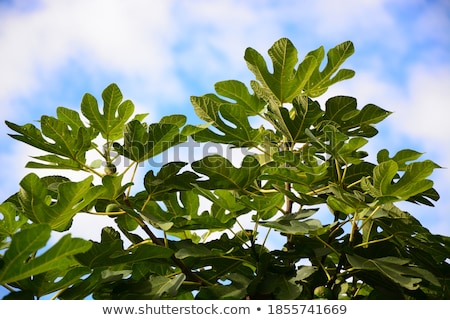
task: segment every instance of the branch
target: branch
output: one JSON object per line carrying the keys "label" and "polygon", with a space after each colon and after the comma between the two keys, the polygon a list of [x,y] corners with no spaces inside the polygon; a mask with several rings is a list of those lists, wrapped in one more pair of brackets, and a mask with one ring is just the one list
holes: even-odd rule
{"label": "branch", "polygon": [[[213,284],[204,279],[203,279],[189,269],[180,259],[176,258],[174,254],[171,257],[171,259],[181,270],[186,276],[188,280],[208,286],[213,285]],[[156,245],[164,247],[165,246],[163,242],[158,238],[157,238],[147,225],[142,221],[141,220],[140,225],[141,227],[150,238]]]}

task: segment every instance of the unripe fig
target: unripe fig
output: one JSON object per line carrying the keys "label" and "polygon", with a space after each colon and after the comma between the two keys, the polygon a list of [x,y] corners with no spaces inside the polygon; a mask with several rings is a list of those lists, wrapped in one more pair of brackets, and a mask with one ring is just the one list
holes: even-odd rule
{"label": "unripe fig", "polygon": [[117,169],[115,165],[111,163],[107,163],[107,165],[106,165],[104,170],[107,175],[112,175],[116,173],[117,171]]}
{"label": "unripe fig", "polygon": [[332,299],[332,293],[330,289],[325,287],[326,286],[319,286],[314,289],[314,296],[315,298],[324,299]]}

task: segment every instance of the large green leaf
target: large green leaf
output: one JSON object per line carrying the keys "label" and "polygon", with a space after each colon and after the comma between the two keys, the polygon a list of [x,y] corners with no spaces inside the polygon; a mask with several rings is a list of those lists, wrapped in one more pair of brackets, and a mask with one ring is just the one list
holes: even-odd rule
{"label": "large green leaf", "polygon": [[70,267],[62,270],[54,269],[48,271],[20,281],[20,286],[23,291],[29,291],[33,293],[33,295],[39,298],[49,294],[72,286],[76,283],[80,282],[83,277],[91,272],[89,268],[81,266]]}
{"label": "large green leaf", "polygon": [[270,185],[280,193],[284,195],[291,200],[301,205],[315,205],[324,203],[325,201],[323,198],[319,197],[319,194],[309,195],[308,193],[309,191],[305,193],[305,186],[301,185],[293,184],[294,190],[290,190],[286,189],[286,185],[276,184]]}
{"label": "large green leaf", "polygon": [[203,212],[201,216],[202,218],[206,218],[206,222],[207,221],[212,218],[216,221],[220,221],[223,227],[222,229],[228,228],[234,224],[236,217],[242,214],[246,213],[251,210],[243,203],[242,203],[233,190],[227,190],[217,189],[213,191],[197,187],[195,191],[207,199],[212,202],[209,212]]}
{"label": "large green leaf", "polygon": [[124,144],[114,143],[114,147],[118,152],[120,154],[136,162],[142,162],[162,153],[172,147],[183,142],[187,141],[187,137],[180,133],[180,129],[184,124],[186,120],[186,117],[182,115],[172,115],[163,117],[159,122],[148,125],[137,120],[133,120],[125,126],[124,139]]}
{"label": "large green leaf", "polygon": [[[162,205],[154,201],[149,201],[145,202],[141,199],[136,200],[136,205],[143,208],[142,214],[148,222],[157,228],[174,233],[181,231],[205,229],[210,230],[224,230],[232,227],[235,223],[236,217],[245,212],[247,212],[246,207],[227,190],[215,190],[215,193],[197,186],[195,190],[183,191],[176,193],[170,193],[164,199]],[[199,194],[212,202],[211,208],[207,211],[200,212],[200,203]]]}
{"label": "large green leaf", "polygon": [[41,161],[39,162],[31,161],[26,164],[26,168],[37,169],[58,169],[75,170],[79,170],[83,168],[84,158],[83,162],[75,161],[77,160],[67,159],[63,157],[52,154],[41,156],[33,156],[32,158]]}
{"label": "large green leaf", "polygon": [[319,165],[313,166],[308,166],[301,161],[301,155],[290,151],[284,151],[273,154],[273,157],[275,161],[264,166],[261,171],[261,175],[257,179],[264,180],[271,180],[281,182],[289,182],[297,184],[299,188],[301,186],[309,190],[314,184],[324,180],[328,174],[328,167],[329,165],[326,161]]}
{"label": "large green leaf", "polygon": [[93,242],[91,248],[86,252],[76,255],[76,259],[82,264],[91,268],[95,268],[104,267],[127,264],[132,265],[130,264],[153,259],[169,259],[173,253],[171,249],[155,245],[151,243],[140,244],[140,245],[128,250],[123,249],[123,242],[120,238],[120,234],[109,226],[102,229],[101,242]]}
{"label": "large green leaf", "polygon": [[120,234],[111,227],[103,227],[101,234],[101,242],[92,242],[92,247],[86,253],[79,254],[74,257],[82,264],[91,268],[113,265],[111,257],[124,253],[123,242],[120,238]]}
{"label": "large green leaf", "polygon": [[380,211],[384,214],[388,216],[388,218],[377,219],[377,224],[384,237],[391,235],[395,235],[392,241],[396,242],[400,248],[407,248],[407,254],[412,256],[424,254],[428,255],[426,259],[418,259],[414,261],[433,265],[436,269],[436,263],[439,264],[450,256],[450,238],[439,235],[434,235],[426,228],[413,216],[409,213],[401,210],[393,204],[384,204]]}
{"label": "large green leaf", "polygon": [[192,220],[196,220],[200,204],[198,195],[192,191],[183,191],[178,194],[172,192],[165,195],[163,202],[164,209],[156,202],[148,200],[142,208],[142,213],[148,220],[151,224],[158,228],[166,231],[170,230],[174,231],[186,228],[186,224],[192,223]]}
{"label": "large green leaf", "polygon": [[302,286],[296,283],[294,269],[286,265],[276,257],[271,253],[264,253],[259,257],[258,266],[258,272],[256,276],[248,286],[247,291],[248,295],[257,299],[259,299],[293,300],[298,298],[302,290]]}
{"label": "large green leaf", "polygon": [[[15,139],[52,154],[48,155],[33,157],[44,162],[29,162],[26,167],[33,168],[49,168],[78,170],[82,169],[86,161],[86,152],[96,146],[92,141],[97,135],[96,131],[91,128],[87,128],[82,124],[78,114],[74,111],[60,107],[58,114],[59,119],[48,116],[42,116],[40,121],[41,131],[32,124],[27,124],[22,126],[6,121],[7,126],[20,134],[10,134],[11,137]],[[71,121],[67,118],[72,117]]]}
{"label": "large green leaf", "polygon": [[408,201],[417,204],[422,204],[427,205],[433,207],[434,205],[431,201],[431,200],[436,201],[440,199],[440,195],[439,194],[434,188],[431,188],[427,190],[411,197],[406,200]]}
{"label": "large green leaf", "polygon": [[102,179],[102,183],[104,191],[103,192],[100,196],[101,199],[105,199],[112,200],[116,199],[120,196],[123,195],[124,191],[133,183],[127,183],[123,185],[122,186],[123,175],[105,175]]}
{"label": "large green leaf", "polygon": [[360,137],[354,137],[345,142],[339,150],[337,154],[338,155],[338,159],[342,161],[346,164],[351,164],[355,165],[360,163],[364,160],[361,159],[365,157],[369,154],[364,151],[358,151],[361,147],[367,144],[368,140],[364,138]]}
{"label": "large green leaf", "polygon": [[381,121],[391,114],[391,112],[385,110],[375,105],[371,104],[364,106],[361,110],[357,109],[357,102],[355,98],[346,96],[335,96],[326,101],[326,108],[323,120],[326,123],[331,122],[337,124],[340,131],[349,136],[356,136],[371,137],[377,134],[379,132],[372,126]]}
{"label": "large green leaf", "polygon": [[151,276],[149,280],[151,284],[151,290],[149,294],[153,299],[160,299],[163,295],[167,295],[172,297],[176,295],[180,287],[183,283],[186,278],[186,276],[182,273],[170,278],[159,276]]}
{"label": "large green leaf", "polygon": [[418,152],[410,149],[405,149],[398,151],[391,159],[389,156],[389,151],[386,149],[381,149],[377,154],[377,159],[378,163],[381,163],[389,160],[393,160],[397,163],[399,170],[405,170],[407,166],[407,162],[413,161],[418,159],[423,153]]}
{"label": "large green leaf", "polygon": [[137,281],[133,278],[115,279],[113,274],[109,279],[102,280],[106,283],[96,286],[92,295],[94,299],[109,300],[126,300],[149,299],[158,299],[171,298],[177,295],[179,287],[181,286],[185,278],[186,278],[184,274],[179,274],[172,277],[168,277],[157,275],[152,275],[147,279],[141,279]]}
{"label": "large green leaf", "polygon": [[247,63],[248,68],[255,74],[258,83],[252,82],[259,87],[259,92],[266,92],[266,94],[274,97],[280,105],[285,102],[289,102],[295,97],[301,94],[315,68],[318,68],[320,62],[313,55],[307,55],[296,71],[295,68],[298,61],[298,54],[297,50],[289,39],[283,38],[274,43],[268,52],[273,64],[273,73],[270,72],[264,59],[257,51],[252,48],[247,48],[244,57]]}
{"label": "large green leaf", "polygon": [[[164,200],[164,204],[167,209],[168,214],[174,218],[170,220],[172,220],[175,224],[175,229],[182,230],[183,226],[192,220],[196,220],[197,215],[199,211],[200,201],[198,195],[193,191],[184,191],[177,194],[173,193]],[[179,218],[181,218],[186,221],[181,222]]]}
{"label": "large green leaf", "polygon": [[340,151],[344,146],[345,142],[348,140],[348,136],[339,130],[337,126],[333,124],[328,123],[323,126],[319,130],[315,129],[316,135],[310,130],[306,128],[306,133],[310,139],[312,145],[316,150],[315,156],[325,160],[324,156],[318,154],[323,153],[331,155],[334,159],[341,160]]}
{"label": "large green leaf", "polygon": [[368,259],[355,255],[351,255],[347,254],[347,259],[352,266],[356,269],[375,271],[379,273],[405,288],[411,290],[415,290],[419,288],[419,283],[424,279],[438,286],[440,285],[435,276],[426,270],[418,268],[419,267],[409,265],[410,260],[391,256],[383,257],[382,258]]}
{"label": "large green leaf", "polygon": [[196,141],[203,142],[212,142],[228,144],[232,144],[236,146],[251,146],[256,144],[260,140],[261,132],[260,130],[252,128],[249,122],[248,115],[245,107],[237,104],[225,103],[210,95],[206,95],[201,97],[191,97],[191,101],[198,116],[204,120],[210,122],[221,134],[215,132],[207,128],[196,133],[193,136]]}
{"label": "large green leaf", "polygon": [[330,189],[333,194],[328,196],[326,201],[329,207],[333,209],[334,211],[338,211],[347,214],[356,213],[368,207],[364,196],[361,192],[357,191],[350,192],[336,185],[337,186],[331,185]]}
{"label": "large green leaf", "polygon": [[217,250],[212,251],[202,244],[197,244],[186,242],[181,243],[183,244],[181,248],[175,253],[175,257],[179,259],[183,259],[192,257],[199,258],[216,256],[220,256],[221,252]]}
{"label": "large green leaf", "polygon": [[293,100],[291,109],[283,107],[276,108],[276,113],[272,107],[268,109],[267,115],[274,127],[288,137],[290,143],[305,143],[308,137],[304,131],[317,124],[318,120],[322,117],[323,113],[318,102],[305,97],[298,97]]}
{"label": "large green leaf", "polygon": [[177,217],[173,214],[165,210],[155,201],[147,201],[147,194],[142,197],[138,194],[134,202],[136,205],[140,207],[140,212],[143,216],[144,220],[149,223],[156,228],[161,230],[168,231],[173,227],[175,219],[179,220],[188,218],[184,216],[180,217]]}
{"label": "large green leaf", "polygon": [[30,173],[21,180],[20,184],[21,188],[19,194],[19,199],[22,206],[23,214],[36,223],[46,223],[50,225],[52,229],[59,231],[66,230],[70,225],[72,218],[85,207],[98,197],[103,191],[103,186],[90,186],[94,177],[91,176],[80,182],[65,182],[59,184],[57,199],[53,199],[49,194],[49,190],[47,184],[34,173]]}
{"label": "large green leaf", "polygon": [[118,86],[114,83],[105,88],[102,94],[103,102],[103,113],[100,113],[96,98],[90,94],[85,94],[81,103],[81,112],[89,121],[91,126],[100,132],[105,139],[113,141],[119,139],[123,136],[123,128],[125,124],[134,112],[134,104],[129,100],[123,101],[122,103],[123,96]]}
{"label": "large green leaf", "polygon": [[69,235],[65,235],[55,244],[43,253],[35,257],[33,257],[37,250],[43,248],[46,244],[50,237],[51,229],[47,224],[33,224],[15,234],[11,238],[11,243],[9,248],[5,253],[2,260],[2,265],[0,268],[0,283],[5,283],[12,282],[52,270],[64,269],[74,264],[73,255],[87,251],[91,246],[91,242],[81,239],[73,238]]}
{"label": "large green leaf", "polygon": [[238,200],[243,203],[247,206],[252,210],[256,211],[256,215],[252,217],[255,221],[262,220],[267,220],[273,217],[279,210],[282,206],[284,202],[284,195],[281,193],[262,195],[243,196]]}
{"label": "large green leaf", "polygon": [[292,214],[284,215],[277,219],[272,221],[261,221],[260,224],[288,234],[297,235],[303,235],[313,233],[317,231],[323,227],[320,221],[316,219],[307,219],[311,216],[317,212],[317,210],[311,210],[300,210],[299,212]]}
{"label": "large green leaf", "polygon": [[305,59],[309,57],[314,57],[317,62],[314,69],[304,90],[306,96],[316,97],[321,95],[327,91],[328,87],[340,81],[348,79],[353,77],[355,73],[353,70],[345,69],[338,69],[345,61],[349,57],[354,53],[354,47],[352,41],[346,41],[329,50],[327,54],[327,62],[325,66],[322,70],[319,69],[322,63],[324,56],[324,48],[322,47],[308,53]]}
{"label": "large green leaf", "polygon": [[[389,160],[393,160],[397,163],[399,171],[405,171],[413,169],[408,165],[408,163],[417,159],[423,154],[413,150],[407,149],[401,150],[396,153],[391,159],[389,156],[389,152],[385,149],[383,149],[378,152],[377,157],[377,161],[380,163],[385,162]],[[439,200],[440,196],[438,192],[433,188],[430,187],[429,189],[419,192],[404,200],[418,204],[424,204],[430,206],[434,206],[431,200],[435,201]],[[435,168],[440,168],[437,164]],[[426,185],[426,183],[423,184]]]}
{"label": "large green leaf", "polygon": [[120,279],[125,276],[129,276],[129,270],[110,271],[102,268],[96,268],[92,270],[90,275],[84,278],[80,281],[67,288],[62,292],[59,293],[59,297],[64,300],[80,300],[88,298],[91,299],[92,298],[91,294],[99,287],[106,284],[109,284],[113,281]]}
{"label": "large green leaf", "polygon": [[71,109],[60,106],[56,110],[56,112],[58,119],[62,121],[73,130],[77,130],[80,128],[85,128],[93,131],[93,134],[96,133],[94,128],[87,128],[81,119],[79,112],[76,111]]}
{"label": "large green leaf", "polygon": [[248,116],[254,116],[259,114],[263,109],[266,103],[254,94],[252,96],[249,92],[247,87],[242,82],[235,80],[229,80],[215,83],[215,89],[218,94],[224,97],[229,98],[235,100],[237,105],[241,106],[246,112]]}
{"label": "large green leaf", "polygon": [[14,204],[10,202],[5,202],[0,205],[0,249],[3,249],[1,244],[4,239],[11,236],[20,228],[27,222],[27,218],[23,215],[19,214],[18,210]]}
{"label": "large green leaf", "polygon": [[356,164],[351,164],[346,167],[346,173],[344,179],[344,183],[347,185],[351,184],[360,180],[360,179],[364,177],[371,176],[373,173],[373,169],[376,165],[369,162],[364,162],[363,160],[363,162]]}
{"label": "large green leaf", "polygon": [[180,174],[180,170],[188,164],[184,162],[171,162],[164,165],[155,176],[153,170],[151,170],[144,176],[144,186],[149,195],[153,200],[156,197],[160,198],[166,196],[168,192],[171,192],[183,190],[188,190],[193,188],[192,184],[195,182],[198,177],[196,174],[190,171],[185,171]]}
{"label": "large green leaf", "polygon": [[280,182],[294,183],[300,186],[304,186],[309,187],[314,182],[313,178],[318,178],[320,181],[324,176],[324,174],[321,174],[319,170],[315,176],[307,172],[301,171],[296,168],[271,167],[265,167],[262,171],[262,175],[257,179],[264,180],[271,180]]}
{"label": "large green leaf", "polygon": [[[70,130],[67,125],[67,124],[60,120],[49,116],[42,116],[40,121],[42,133],[47,137],[54,141],[58,151],[54,153],[69,157],[71,159],[79,159],[87,150],[91,149],[92,137],[84,127],[81,127],[77,130]],[[82,156],[81,159],[85,160]]]}
{"label": "large green leaf", "polygon": [[244,299],[247,294],[247,288],[250,281],[249,279],[241,274],[237,273],[231,273],[222,279],[227,285],[214,286],[202,287],[198,293],[197,298],[203,300],[226,299]]}
{"label": "large green leaf", "polygon": [[420,162],[416,162],[406,165],[404,174],[400,177],[398,175],[399,168],[397,162],[393,160],[388,160],[377,165],[373,170],[373,182],[370,182],[369,178],[363,178],[361,182],[361,187],[375,197],[393,197],[399,200],[404,200],[428,190],[433,186],[433,182],[427,178],[435,169],[440,167],[433,162],[428,160]]}
{"label": "large green leaf", "polygon": [[209,179],[205,181],[198,181],[197,183],[200,187],[208,189],[219,189],[242,190],[252,185],[259,174],[260,170],[259,162],[253,156],[246,156],[243,160],[240,168],[236,168],[229,160],[219,155],[212,155],[192,163],[192,168],[198,173],[206,175]]}

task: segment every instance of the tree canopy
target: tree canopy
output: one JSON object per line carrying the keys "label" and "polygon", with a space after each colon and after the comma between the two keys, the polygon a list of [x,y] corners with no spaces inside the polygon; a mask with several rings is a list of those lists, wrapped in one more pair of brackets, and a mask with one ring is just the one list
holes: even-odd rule
{"label": "tree canopy", "polygon": [[[157,123],[145,123],[146,114],[135,114],[133,102],[125,99],[115,83],[105,87],[100,100],[87,92],[82,98],[79,111],[58,106],[55,116],[42,115],[38,124],[21,125],[6,121],[11,137],[45,152],[26,164],[29,169],[55,169],[55,175],[45,176],[29,173],[21,180],[19,190],[0,205],[0,284],[10,291],[3,299],[38,299],[48,295],[63,299],[255,299],[450,299],[450,237],[433,234],[410,213],[401,210],[396,204],[406,201],[431,207],[440,198],[429,177],[439,165],[430,160],[419,160],[421,153],[408,148],[391,155],[387,148],[377,152],[375,164],[366,160],[368,153],[362,149],[378,132],[376,125],[390,115],[389,111],[373,104],[359,106],[355,97],[333,96],[322,105],[316,99],[336,83],[353,77],[354,72],[341,66],[355,52],[352,42],[346,41],[326,51],[323,46],[307,53],[300,62],[297,49],[289,39],[281,38],[268,49],[269,61],[251,47],[245,51],[244,60],[255,78],[247,85],[235,79],[215,83],[214,92],[190,98],[196,114],[204,123],[197,125],[186,124],[187,116],[179,114],[163,116]],[[240,163],[218,154],[204,156],[191,162],[172,161],[143,173],[143,182],[136,179],[142,164],[191,139],[199,143],[221,144],[242,151]],[[115,225],[103,228],[100,241],[71,237],[72,218],[80,214],[107,215]],[[57,170],[84,171],[88,176],[80,181],[73,181]],[[278,249],[268,248],[268,235],[277,235]],[[48,243],[54,233],[64,233],[56,243]],[[93,152],[97,158],[93,163],[88,159]]]}

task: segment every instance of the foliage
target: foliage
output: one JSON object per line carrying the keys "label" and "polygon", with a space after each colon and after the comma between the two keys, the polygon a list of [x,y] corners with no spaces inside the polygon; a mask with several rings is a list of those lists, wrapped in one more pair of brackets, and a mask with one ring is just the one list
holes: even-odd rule
{"label": "foliage", "polygon": [[[58,175],[42,177],[30,172],[20,183],[20,190],[0,205],[0,283],[11,292],[4,299],[36,299],[51,294],[60,299],[289,299],[441,299],[450,298],[450,237],[432,234],[409,213],[399,209],[397,202],[405,201],[431,206],[439,197],[428,177],[440,166],[429,160],[419,161],[420,153],[406,148],[392,155],[385,149],[378,152],[376,164],[365,160],[369,154],[361,149],[378,132],[375,126],[391,113],[371,103],[359,108],[356,98],[345,96],[330,97],[323,106],[315,98],[324,94],[332,84],[352,77],[354,72],[340,67],[355,49],[349,40],[325,52],[323,47],[310,51],[299,64],[298,53],[292,42],[284,38],[275,42],[268,52],[272,65],[269,69],[264,57],[251,47],[246,50],[244,58],[255,77],[249,87],[235,79],[215,84],[215,93],[191,97],[194,110],[204,124],[188,125],[184,115],[165,116],[157,123],[144,123],[145,114],[134,115],[134,104],[124,99],[117,85],[111,84],[102,92],[103,106],[101,111],[95,97],[87,93],[81,101],[81,113],[61,106],[56,111],[56,117],[42,115],[38,128],[32,124],[19,125],[6,121],[7,126],[15,132],[11,137],[46,152],[27,164],[28,168],[62,169],[86,172],[88,177],[77,182]],[[136,181],[143,164],[191,138],[200,143],[217,143],[240,150],[244,156],[238,163],[221,155],[208,155],[190,163],[175,161],[143,173],[142,189],[135,191]],[[104,226],[100,242],[72,237],[70,233],[73,217],[81,214],[108,215],[116,227]],[[277,236],[278,249],[269,249],[268,236]],[[88,155],[94,152],[98,159],[88,164]],[[58,242],[47,242],[52,235],[58,235]]]}

